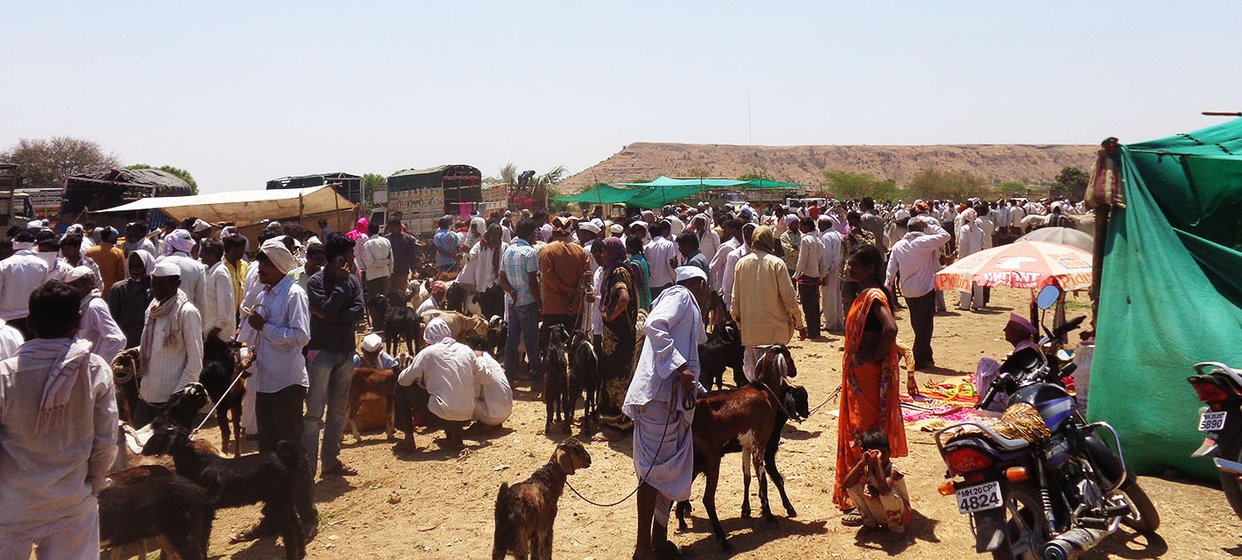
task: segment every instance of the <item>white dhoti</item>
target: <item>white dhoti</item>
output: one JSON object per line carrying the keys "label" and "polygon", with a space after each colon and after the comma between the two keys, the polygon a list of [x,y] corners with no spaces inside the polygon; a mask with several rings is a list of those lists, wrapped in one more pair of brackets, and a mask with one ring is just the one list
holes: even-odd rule
{"label": "white dhoti", "polygon": [[643,405],[630,405],[625,412],[634,420],[633,443],[633,459],[636,473],[645,482],[657,490],[660,495],[655,511],[656,520],[667,527],[671,503],[689,499],[693,474],[693,442],[691,428],[693,417],[693,411],[674,410],[670,416],[670,404],[663,401],[651,401]]}
{"label": "white dhoti", "polygon": [[243,395],[241,424],[242,428],[248,436],[256,436],[258,433],[258,429],[256,407],[256,401],[257,399],[255,390],[247,390]]}
{"label": "white dhoti", "polygon": [[982,309],[984,305],[983,295],[984,291],[983,287],[976,283],[972,283],[972,290],[968,292],[966,291],[959,291],[959,309],[965,310],[976,309]]}
{"label": "white dhoti", "polygon": [[22,530],[11,530],[0,529],[0,558],[19,559],[30,559],[32,549],[37,549],[37,558],[62,559],[99,558],[99,526],[97,501],[92,499],[76,513],[65,518],[34,528]]}
{"label": "white dhoti", "polygon": [[834,273],[829,273],[827,282],[820,287],[823,322],[823,329],[830,331],[844,331],[843,310],[841,299],[840,276]]}

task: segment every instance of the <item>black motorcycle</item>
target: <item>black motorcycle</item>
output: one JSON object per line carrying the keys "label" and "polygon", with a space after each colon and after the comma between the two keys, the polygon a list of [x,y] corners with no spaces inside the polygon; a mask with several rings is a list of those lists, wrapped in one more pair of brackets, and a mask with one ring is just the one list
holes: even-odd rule
{"label": "black motorcycle", "polygon": [[1216,362],[1203,362],[1195,365],[1196,375],[1187,378],[1205,406],[1200,409],[1198,430],[1205,433],[1205,440],[1198,450],[1193,453],[1193,457],[1213,457],[1226,498],[1236,514],[1242,517],[1242,473],[1242,374],[1227,365]]}
{"label": "black motorcycle", "polygon": [[[1009,355],[977,408],[986,409],[999,393],[1009,395],[1008,408],[999,419],[988,418],[949,426],[935,434],[938,448],[949,469],[939,493],[956,497],[959,513],[971,515],[978,553],[991,552],[994,558],[1065,560],[1075,558],[1097,545],[1122,524],[1148,536],[1159,528],[1159,515],[1124,463],[1118,433],[1105,422],[1087,423],[1061,380],[1076,369],[1063,349],[1066,334],[1081,325],[1081,317],[1046,333],[1037,346],[1026,346]],[[1037,299],[1039,309],[1047,311],[1062,293],[1053,285],[1042,290]],[[1099,437],[1107,433],[1116,447],[1116,453]]]}

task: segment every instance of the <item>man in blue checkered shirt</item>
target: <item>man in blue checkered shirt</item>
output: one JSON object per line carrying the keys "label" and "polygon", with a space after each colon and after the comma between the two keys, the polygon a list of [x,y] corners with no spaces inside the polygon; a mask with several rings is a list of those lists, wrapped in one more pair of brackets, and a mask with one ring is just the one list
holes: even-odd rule
{"label": "man in blue checkered shirt", "polygon": [[533,246],[536,229],[536,223],[528,218],[517,225],[516,239],[501,256],[499,284],[507,295],[508,329],[504,359],[505,372],[511,377],[518,370],[519,344],[524,345],[529,363],[532,386],[537,388],[542,385],[542,371],[539,344],[538,327],[541,304],[540,297],[538,250]]}

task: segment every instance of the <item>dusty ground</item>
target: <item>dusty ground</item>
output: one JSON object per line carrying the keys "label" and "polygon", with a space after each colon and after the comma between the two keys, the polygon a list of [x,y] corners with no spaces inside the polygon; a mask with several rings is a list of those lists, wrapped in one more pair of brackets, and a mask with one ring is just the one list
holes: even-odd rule
{"label": "dusty ground", "polygon": [[[419,454],[396,456],[382,434],[368,434],[360,445],[346,444],[343,460],[360,471],[360,476],[319,482],[315,490],[322,518],[318,536],[307,545],[309,558],[484,558],[490,555],[494,498],[501,481],[521,481],[546,460],[562,435],[543,435],[543,406],[522,387],[514,416],[501,429],[467,431],[467,450],[458,454],[440,450],[437,434],[418,436]],[[917,513],[908,538],[859,537],[855,529],[842,527],[829,498],[835,457],[836,418],[823,412],[836,407],[833,402],[803,424],[787,426],[778,459],[798,518],[788,519],[772,491],[778,524],[740,519],[741,487],[740,458],[727,456],[718,494],[718,510],[739,558],[880,558],[896,555],[918,559],[975,557],[968,519],[956,512],[954,501],[936,493],[945,469],[928,433],[909,433],[911,456],[898,462],[907,474],[912,501]],[[1149,541],[1125,532],[1114,536],[1087,558],[1224,558],[1242,554],[1242,524],[1229,508],[1220,489],[1186,481],[1144,477],[1140,480],[1162,515],[1161,539]],[[635,521],[633,499],[609,510],[590,505],[566,489],[556,524],[555,555],[561,558],[622,559],[631,555]],[[979,357],[1004,355],[1007,345],[999,336],[1010,308],[1021,301],[1021,291],[997,289],[991,309],[981,313],[942,313],[936,320],[935,357],[947,376],[972,371]],[[633,489],[635,481],[628,440],[615,444],[588,442],[594,466],[571,477],[571,483],[596,502],[619,500]],[[800,372],[798,381],[809,389],[812,406],[823,401],[840,382],[841,339],[834,336],[793,345]],[[209,551],[217,558],[283,558],[283,551],[273,538],[231,546],[227,536],[257,521],[257,507],[219,511]],[[701,479],[695,483],[695,507],[690,531],[670,536],[692,558],[723,559],[698,500],[703,484]],[[902,342],[911,341],[906,315],[898,314]],[[1070,308],[1070,317],[1086,312],[1079,304]],[[1192,450],[1170,449],[1169,453],[1188,453]]]}

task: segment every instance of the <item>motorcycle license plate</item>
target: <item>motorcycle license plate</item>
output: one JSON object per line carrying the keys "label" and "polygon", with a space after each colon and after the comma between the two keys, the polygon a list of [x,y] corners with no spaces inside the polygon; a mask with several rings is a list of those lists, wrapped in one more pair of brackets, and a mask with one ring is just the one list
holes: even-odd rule
{"label": "motorcycle license plate", "polygon": [[1220,431],[1224,428],[1227,411],[1221,411],[1219,412],[1205,412],[1201,415],[1198,430],[1202,432],[1213,432]]}
{"label": "motorcycle license plate", "polygon": [[959,513],[964,514],[979,512],[1002,507],[1002,497],[999,482],[990,482],[984,484],[956,490],[956,497]]}

